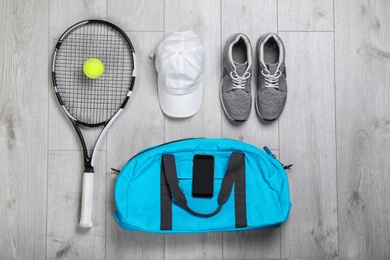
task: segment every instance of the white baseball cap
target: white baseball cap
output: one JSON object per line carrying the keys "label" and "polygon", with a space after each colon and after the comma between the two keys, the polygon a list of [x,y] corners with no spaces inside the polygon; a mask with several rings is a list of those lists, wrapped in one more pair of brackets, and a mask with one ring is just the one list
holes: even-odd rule
{"label": "white baseball cap", "polygon": [[156,58],[155,63],[156,69],[158,73],[158,93],[161,110],[168,116],[179,118],[183,118],[192,116],[197,113],[201,106],[203,94],[203,84],[202,84],[204,64],[204,50],[200,38],[192,31],[185,31],[183,32],[173,32],[167,35],[161,43],[157,47],[155,51]]}

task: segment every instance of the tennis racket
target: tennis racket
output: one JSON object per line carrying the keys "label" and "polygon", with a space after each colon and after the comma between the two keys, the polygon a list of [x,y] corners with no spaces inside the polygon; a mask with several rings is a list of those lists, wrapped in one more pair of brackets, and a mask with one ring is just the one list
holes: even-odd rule
{"label": "tennis racket", "polygon": [[[82,190],[81,213],[79,226],[86,228],[93,226],[92,221],[93,188],[94,176],[95,154],[101,142],[107,131],[123,110],[127,103],[133,90],[136,74],[135,54],[133,46],[127,35],[117,26],[106,21],[98,20],[89,20],[77,23],[68,29],[59,39],[54,52],[52,66],[52,79],[55,93],[62,108],[72,123],[80,140],[84,156],[84,169]],[[83,67],[85,61],[90,58],[100,59],[104,66],[104,72],[100,77],[93,79],[89,78],[84,74]],[[87,131],[98,126],[102,129],[93,147],[87,147],[82,131]]]}

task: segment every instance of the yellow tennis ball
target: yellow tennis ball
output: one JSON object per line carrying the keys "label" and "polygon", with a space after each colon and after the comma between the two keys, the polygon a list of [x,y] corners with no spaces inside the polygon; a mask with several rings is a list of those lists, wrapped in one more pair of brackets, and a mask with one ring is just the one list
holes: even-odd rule
{"label": "yellow tennis ball", "polygon": [[104,70],[104,66],[102,62],[99,59],[95,58],[89,58],[84,62],[83,69],[84,74],[89,78],[94,79],[98,78],[103,74]]}

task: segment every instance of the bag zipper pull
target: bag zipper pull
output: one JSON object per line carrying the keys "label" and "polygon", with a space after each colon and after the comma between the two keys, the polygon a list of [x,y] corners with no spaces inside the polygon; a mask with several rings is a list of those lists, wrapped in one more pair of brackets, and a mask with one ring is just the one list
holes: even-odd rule
{"label": "bag zipper pull", "polygon": [[263,149],[267,154],[274,158],[276,158],[276,157],[272,152],[267,146],[264,146]]}
{"label": "bag zipper pull", "polygon": [[264,146],[263,149],[265,152],[273,158],[279,161],[284,169],[287,170],[285,169],[289,169],[294,165],[292,164],[286,165],[282,163],[280,162],[268,147],[266,146]]}

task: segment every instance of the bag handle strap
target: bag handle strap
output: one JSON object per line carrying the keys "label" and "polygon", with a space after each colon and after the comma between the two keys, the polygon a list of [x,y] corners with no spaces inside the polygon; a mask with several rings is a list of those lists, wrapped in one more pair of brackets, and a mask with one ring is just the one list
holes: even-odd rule
{"label": "bag handle strap", "polygon": [[[236,175],[240,175],[245,177],[245,158],[243,153],[235,153],[235,152],[231,155],[229,163],[228,168],[223,179],[220,191],[217,199],[218,203],[218,208],[214,211],[210,213],[206,214],[201,213],[193,211],[187,204],[187,200],[185,196],[179,186],[178,181],[176,168],[175,159],[174,155],[163,155],[162,158],[162,175],[165,175],[167,183],[173,197],[180,206],[187,211],[193,215],[201,217],[210,217],[214,216],[220,212],[224,203],[229,199],[232,189],[233,185],[236,179]],[[242,191],[234,192],[237,194],[242,195]],[[237,214],[236,217],[237,220]]]}

